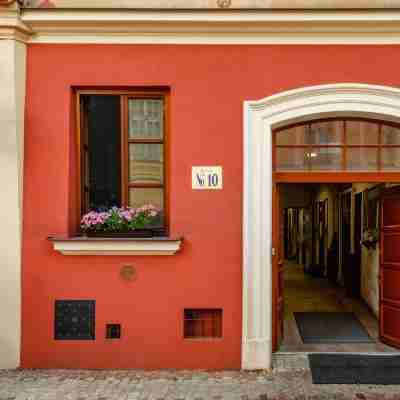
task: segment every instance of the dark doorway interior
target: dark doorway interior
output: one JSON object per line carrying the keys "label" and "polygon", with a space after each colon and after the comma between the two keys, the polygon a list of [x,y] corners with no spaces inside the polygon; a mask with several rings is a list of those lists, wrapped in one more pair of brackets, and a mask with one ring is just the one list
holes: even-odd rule
{"label": "dark doorway interior", "polygon": [[351,189],[341,194],[340,223],[340,235],[341,259],[344,283],[347,295],[351,295],[353,290],[354,279],[355,277],[353,271],[353,256],[351,253]]}
{"label": "dark doorway interior", "polygon": [[[280,192],[280,212],[283,222],[282,236],[285,258],[283,262],[283,282],[279,286],[284,298],[283,318],[284,322],[283,337],[279,350],[291,352],[327,352],[390,352],[396,350],[380,342],[378,315],[370,305],[370,299],[361,294],[361,267],[365,264],[364,275],[368,273],[368,285],[373,289],[378,280],[371,268],[379,267],[376,250],[364,251],[363,239],[365,199],[364,195],[374,184],[290,184],[282,185]],[[346,318],[339,318],[339,323],[343,321],[343,326],[330,328],[327,319],[316,318],[316,322],[328,332],[339,333],[334,335],[335,343],[306,343],[302,338],[294,315],[305,314],[353,315],[367,333],[369,340],[350,343],[349,339],[343,340],[339,332],[348,330],[353,333],[354,326],[346,323]],[[362,264],[363,257],[368,257],[366,263]],[[376,283],[370,283],[374,278]]]}
{"label": "dark doorway interior", "polygon": [[363,197],[363,193],[361,192],[355,194],[354,226],[354,256],[352,265],[354,270],[354,278],[352,283],[352,287],[351,294],[356,297],[360,297],[361,293],[361,273],[362,251],[362,219]]}

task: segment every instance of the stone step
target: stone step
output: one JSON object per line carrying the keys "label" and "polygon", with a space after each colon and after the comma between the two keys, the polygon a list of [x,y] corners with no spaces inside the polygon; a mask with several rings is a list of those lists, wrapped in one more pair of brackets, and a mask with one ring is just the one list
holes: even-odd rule
{"label": "stone step", "polygon": [[307,353],[293,352],[278,352],[274,353],[272,357],[273,369],[277,371],[286,370],[309,370],[309,363]]}

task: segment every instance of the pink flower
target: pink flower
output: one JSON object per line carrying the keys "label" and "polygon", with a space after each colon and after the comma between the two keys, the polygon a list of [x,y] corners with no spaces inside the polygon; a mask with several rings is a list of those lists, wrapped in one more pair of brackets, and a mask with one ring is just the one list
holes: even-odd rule
{"label": "pink flower", "polygon": [[81,228],[84,230],[97,229],[95,230],[107,229],[107,219],[117,214],[120,219],[119,224],[121,229],[126,230],[129,226],[129,229],[135,229],[136,221],[142,226],[143,222],[143,217],[148,220],[157,216],[161,212],[158,208],[151,204],[146,204],[136,209],[132,207],[114,207],[105,212],[90,211],[81,218]]}
{"label": "pink flower", "polygon": [[151,204],[146,204],[137,209],[138,214],[139,213],[143,213],[152,217],[154,217],[158,215],[159,213],[159,209],[153,205]]}

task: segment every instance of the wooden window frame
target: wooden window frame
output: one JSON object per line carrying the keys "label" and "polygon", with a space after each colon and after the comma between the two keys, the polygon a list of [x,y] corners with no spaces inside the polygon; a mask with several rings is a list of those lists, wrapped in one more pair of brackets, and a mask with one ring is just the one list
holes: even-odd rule
{"label": "wooden window frame", "polygon": [[[315,174],[322,174],[335,172],[349,174],[371,174],[375,173],[392,174],[400,173],[400,171],[382,169],[382,149],[389,148],[396,148],[400,149],[400,144],[382,144],[383,126],[391,126],[400,130],[400,125],[398,124],[382,120],[352,117],[337,117],[333,118],[329,118],[306,121],[293,124],[278,128],[273,131],[273,172],[276,174],[308,173]],[[341,149],[341,168],[329,170],[317,169],[313,170],[310,163],[307,164],[307,168],[298,172],[287,170],[281,170],[277,169],[277,148],[288,149],[307,149],[311,152],[312,149],[328,148],[337,148]],[[334,121],[343,121],[342,134],[342,144],[317,144],[287,145],[278,145],[277,137],[278,133],[288,129],[300,126],[307,126],[311,127],[311,124],[326,122],[331,122]],[[366,122],[375,123],[378,127],[378,139],[377,144],[347,144],[347,121]],[[373,170],[355,170],[347,169],[347,149],[358,148],[365,149],[372,148],[377,149],[377,168]]]}
{"label": "wooden window frame", "polygon": [[[163,204],[164,220],[163,227],[158,229],[149,229],[157,232],[160,235],[168,235],[169,229],[169,175],[168,171],[169,165],[168,161],[169,151],[169,111],[170,94],[168,89],[148,88],[134,90],[115,90],[79,89],[75,91],[76,113],[77,147],[77,169],[78,191],[77,201],[78,203],[78,221],[80,221],[82,216],[88,211],[86,182],[88,172],[84,153],[88,150],[86,140],[82,135],[87,131],[85,127],[86,122],[86,118],[82,118],[85,114],[82,109],[81,97],[86,96],[107,95],[120,97],[121,155],[121,206],[128,206],[129,200],[129,188],[133,187],[142,188],[158,188],[163,189]],[[133,139],[129,138],[129,116],[128,103],[130,98],[147,99],[162,99],[164,103],[163,116],[163,134],[162,139]],[[163,179],[161,184],[151,184],[141,183],[137,184],[129,182],[129,143],[156,144],[163,144]]]}

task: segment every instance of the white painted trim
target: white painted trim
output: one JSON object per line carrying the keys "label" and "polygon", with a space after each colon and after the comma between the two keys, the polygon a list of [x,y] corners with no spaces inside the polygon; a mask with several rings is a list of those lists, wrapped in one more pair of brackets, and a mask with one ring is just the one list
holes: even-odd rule
{"label": "white painted trim", "polygon": [[2,145],[0,153],[0,180],[2,184],[2,192],[0,200],[0,305],[0,368],[10,369],[18,367],[20,363],[21,333],[21,247],[22,225],[23,155],[25,92],[26,62],[26,45],[13,39],[0,40],[0,118]]}
{"label": "white painted trim", "polygon": [[272,365],[271,345],[272,341],[272,261],[271,253],[272,233],[272,128],[304,120],[334,116],[362,116],[400,122],[400,89],[389,87],[348,83],[316,86],[293,90],[274,95],[258,101],[245,101],[244,106],[244,193],[243,216],[243,318],[242,369],[270,369]]}
{"label": "white painted trim", "polygon": [[143,255],[148,256],[161,255],[165,256],[169,255],[173,255],[180,250],[182,241],[180,240],[157,240],[153,239],[149,240],[141,240],[137,241],[133,240],[109,240],[105,241],[88,239],[86,240],[77,241],[65,240],[54,240],[53,244],[54,250],[59,252],[64,255],[82,256],[83,255],[100,255],[104,256],[127,255]]}
{"label": "white painted trim", "polygon": [[27,23],[64,22],[73,23],[91,22],[124,23],[129,22],[133,23],[144,22],[191,22],[212,23],[216,22],[227,23],[263,23],[310,22],[336,22],[340,23],[347,22],[379,22],[383,21],[392,22],[398,21],[400,17],[399,9],[389,10],[336,10],[332,11],[310,10],[289,10],[279,11],[263,10],[251,11],[247,10],[218,12],[207,10],[163,10],[97,9],[52,9],[39,8],[22,10],[22,20]]}
{"label": "white painted trim", "polygon": [[95,9],[87,10],[77,9],[73,10],[57,9],[24,9],[21,15],[22,22],[35,32],[29,40],[34,43],[88,43],[183,44],[400,44],[400,10],[374,10],[306,11],[302,10],[290,11],[263,10],[251,11],[226,11],[222,12],[198,10],[187,11],[173,10],[103,10]]}

